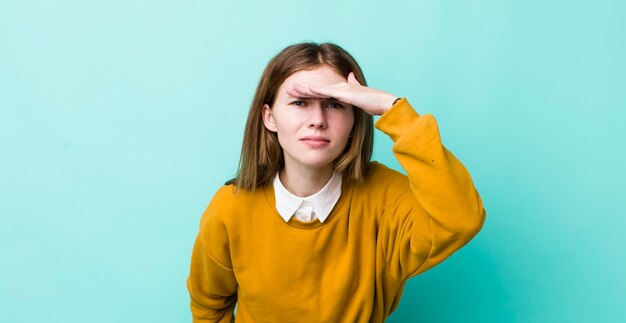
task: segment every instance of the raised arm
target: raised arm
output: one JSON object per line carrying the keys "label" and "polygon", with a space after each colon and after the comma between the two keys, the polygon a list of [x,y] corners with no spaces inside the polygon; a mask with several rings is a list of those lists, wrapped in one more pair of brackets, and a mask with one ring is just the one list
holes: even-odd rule
{"label": "raised arm", "polygon": [[[377,121],[376,127],[391,137],[394,142],[392,150],[408,176],[408,190],[413,194],[404,194],[397,197],[388,207],[384,222],[383,233],[390,242],[387,254],[388,264],[399,280],[418,274],[441,262],[472,239],[483,226],[485,215],[481,199],[473,184],[470,174],[460,161],[442,145],[436,121],[431,115],[418,116],[406,99],[402,99],[397,103]],[[398,228],[393,231],[388,228]]]}
{"label": "raised arm", "polygon": [[420,116],[405,99],[397,100],[395,96],[385,92],[359,85],[351,72],[347,81],[323,88],[303,85],[295,85],[287,92],[291,95],[316,98],[331,97],[360,108],[372,115],[382,115],[376,124],[377,128],[387,134],[394,141],[393,152],[408,176],[408,180],[400,184],[395,197],[392,195],[385,206],[385,215],[381,224],[379,239],[392,274],[398,280],[402,280],[427,270],[445,259],[472,239],[482,227],[485,217],[485,212],[480,197],[475,188],[468,172],[459,160],[443,146],[436,121],[431,115]]}

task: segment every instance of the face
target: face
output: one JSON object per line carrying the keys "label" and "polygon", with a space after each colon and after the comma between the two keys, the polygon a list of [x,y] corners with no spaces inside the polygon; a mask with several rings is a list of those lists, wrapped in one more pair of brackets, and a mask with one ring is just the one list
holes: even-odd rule
{"label": "face", "polygon": [[330,67],[325,65],[313,70],[299,71],[291,75],[281,84],[272,107],[265,105],[263,109],[263,119],[266,129],[276,133],[280,144],[283,150],[286,168],[326,169],[334,167],[334,161],[343,151],[349,138],[354,122],[354,113],[351,105],[329,98],[317,98],[313,99],[293,97],[286,93],[294,84],[323,87],[346,81],[346,79]]}

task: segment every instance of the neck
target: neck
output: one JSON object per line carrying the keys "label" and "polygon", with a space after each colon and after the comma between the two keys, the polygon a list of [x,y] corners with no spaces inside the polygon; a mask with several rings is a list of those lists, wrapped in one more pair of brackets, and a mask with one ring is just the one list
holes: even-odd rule
{"label": "neck", "polygon": [[331,165],[327,167],[316,169],[303,169],[284,167],[279,173],[279,177],[284,187],[293,194],[299,197],[304,197],[312,195],[320,191],[333,175],[334,167]]}

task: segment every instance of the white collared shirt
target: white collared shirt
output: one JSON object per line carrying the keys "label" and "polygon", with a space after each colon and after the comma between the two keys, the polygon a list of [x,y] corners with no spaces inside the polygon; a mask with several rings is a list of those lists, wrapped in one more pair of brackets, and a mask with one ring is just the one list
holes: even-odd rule
{"label": "white collared shirt", "polygon": [[273,185],[275,193],[276,205],[276,210],[287,223],[293,215],[299,220],[305,222],[310,222],[317,219],[323,223],[330,213],[341,195],[342,176],[338,173],[333,173],[333,175],[322,189],[315,194],[305,197],[299,197],[292,194],[284,187],[277,173],[273,181]]}

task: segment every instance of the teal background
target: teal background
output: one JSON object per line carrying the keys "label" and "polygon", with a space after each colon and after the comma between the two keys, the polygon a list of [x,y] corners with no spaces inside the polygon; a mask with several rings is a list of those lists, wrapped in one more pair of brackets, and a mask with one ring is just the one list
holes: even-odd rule
{"label": "teal background", "polygon": [[[235,174],[246,113],[260,74],[268,60],[287,44],[303,41],[335,41],[353,54],[360,63],[371,86],[408,97],[418,112],[436,115],[445,144],[467,165],[482,196],[488,216],[484,229],[469,245],[429,272],[410,280],[398,310],[388,319],[395,322],[626,322],[626,240],[624,146],[626,109],[626,6],[624,1],[321,1],[310,2],[210,1],[1,1],[0,7],[0,322],[190,322],[186,284],[191,250],[201,215],[217,187]],[[375,159],[399,169],[390,151],[391,141],[377,132]]]}

